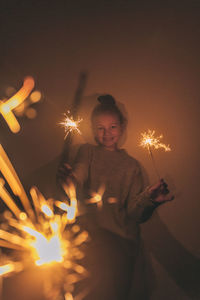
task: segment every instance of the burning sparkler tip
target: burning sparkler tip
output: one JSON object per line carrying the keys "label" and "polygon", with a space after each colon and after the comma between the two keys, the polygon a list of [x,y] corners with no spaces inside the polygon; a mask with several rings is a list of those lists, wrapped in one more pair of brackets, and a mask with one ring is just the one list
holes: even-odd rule
{"label": "burning sparkler tip", "polygon": [[63,115],[65,116],[65,117],[63,121],[58,124],[62,126],[63,128],[64,126],[65,134],[65,138],[67,137],[70,132],[79,132],[77,133],[81,134],[81,132],[79,128],[79,124],[80,124],[82,120],[83,119],[79,118],[76,120],[74,120],[73,116],[71,116],[69,115],[69,111]]}
{"label": "burning sparkler tip", "polygon": [[155,149],[163,148],[166,151],[171,151],[171,150],[170,146],[160,142],[160,141],[163,137],[162,133],[160,136],[156,137],[155,136],[155,130],[152,130],[148,129],[148,131],[143,133],[141,133],[142,139],[141,137],[140,146],[144,147],[142,148],[147,148],[149,150],[153,147]]}

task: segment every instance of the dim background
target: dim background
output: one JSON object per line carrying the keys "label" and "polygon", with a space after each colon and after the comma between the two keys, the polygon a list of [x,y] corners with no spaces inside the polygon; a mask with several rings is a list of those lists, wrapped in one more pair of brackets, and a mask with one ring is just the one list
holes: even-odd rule
{"label": "dim background", "polygon": [[[54,181],[56,167],[64,144],[64,130],[58,124],[63,118],[63,113],[70,108],[75,96],[79,92],[81,100],[79,115],[83,117],[82,128],[82,136],[77,138],[79,142],[91,142],[89,115],[96,102],[97,94],[110,93],[124,107],[128,120],[128,126],[123,146],[128,153],[140,161],[148,175],[150,183],[156,182],[157,178],[147,151],[139,146],[140,134],[148,129],[155,129],[157,135],[164,134],[163,142],[171,146],[172,152],[165,152],[161,149],[153,152],[161,177],[165,178],[175,196],[174,201],[161,206],[149,221],[141,226],[143,243],[152,265],[154,277],[151,300],[166,299],[199,299],[200,218],[199,183],[199,125],[200,101],[199,97],[200,87],[199,81],[200,75],[200,1],[90,1],[32,1],[2,0],[0,11],[0,99],[6,98],[6,89],[11,86],[19,90],[26,75],[34,76],[36,89],[42,93],[42,100],[34,106],[38,113],[35,119],[18,118],[22,131],[13,135],[0,115],[0,140],[24,185],[28,187],[37,184],[45,196],[51,194],[50,187]],[[84,72],[85,82],[81,79]]]}

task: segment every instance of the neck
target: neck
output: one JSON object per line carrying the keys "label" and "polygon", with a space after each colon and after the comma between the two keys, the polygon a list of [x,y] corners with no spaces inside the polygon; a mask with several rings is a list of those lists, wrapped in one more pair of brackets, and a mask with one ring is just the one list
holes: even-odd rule
{"label": "neck", "polygon": [[106,147],[103,145],[99,144],[100,146],[101,147],[106,150],[111,151],[118,151],[119,150],[117,146],[111,147]]}

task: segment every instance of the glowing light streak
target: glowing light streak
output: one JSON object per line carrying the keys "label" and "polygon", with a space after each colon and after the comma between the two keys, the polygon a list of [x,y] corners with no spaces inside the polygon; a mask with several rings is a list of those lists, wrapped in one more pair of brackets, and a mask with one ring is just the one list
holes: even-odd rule
{"label": "glowing light streak", "polygon": [[71,293],[66,293],[65,296],[65,300],[73,300],[74,299]]}
{"label": "glowing light streak", "polygon": [[38,187],[32,186],[34,187],[31,187],[30,191],[30,195],[31,195],[35,211],[38,218],[40,218],[40,214],[41,210],[40,200],[41,196],[40,197],[39,192],[37,188]]}
{"label": "glowing light streak", "polygon": [[[57,203],[60,207],[60,208],[67,211],[67,217],[69,221],[74,222],[75,218],[75,217],[78,213],[77,204],[76,192],[75,187],[72,181],[70,180],[68,180],[68,184],[63,183],[63,188],[67,196],[69,197],[70,205],[69,205],[65,203],[65,205],[61,207],[61,205],[57,202]],[[63,207],[65,207],[65,209],[62,208]]]}
{"label": "glowing light streak", "polygon": [[23,250],[23,248],[19,246],[15,245],[10,242],[8,242],[4,240],[0,240],[0,247],[13,249],[18,250]]}
{"label": "glowing light streak", "polygon": [[77,200],[72,198],[71,203],[69,206],[68,204],[64,202],[58,201],[54,202],[56,203],[54,204],[62,210],[67,212],[67,219],[71,221],[73,221],[74,220],[76,215],[77,215]]}
{"label": "glowing light streak", "polygon": [[67,114],[64,114],[65,117],[63,121],[58,124],[62,126],[63,128],[64,126],[65,134],[65,139],[70,132],[79,132],[77,133],[81,134],[81,132],[79,128],[79,124],[80,124],[82,120],[83,119],[79,118],[76,120],[74,120],[72,116],[68,116]]}
{"label": "glowing light streak", "polygon": [[46,216],[51,217],[53,216],[53,213],[49,206],[45,204],[43,204],[41,208],[42,211]]}
{"label": "glowing light streak", "polygon": [[11,188],[14,194],[19,197],[27,213],[33,221],[35,219],[34,214],[29,201],[22,185],[10,161],[3,148],[1,144],[0,145],[0,170]]}
{"label": "glowing light streak", "polygon": [[14,271],[14,265],[12,264],[7,264],[3,266],[0,266],[0,275],[4,275]]}
{"label": "glowing light streak", "polygon": [[0,276],[4,276],[10,274],[8,273],[19,272],[22,270],[22,264],[19,262],[9,262],[5,264],[0,266]]}
{"label": "glowing light streak", "polygon": [[0,229],[0,238],[4,240],[19,246],[26,247],[26,242],[23,238],[18,235],[10,233],[6,231]]}
{"label": "glowing light streak", "polygon": [[26,77],[24,80],[23,86],[21,88],[17,93],[7,100],[3,101],[0,102],[0,112],[5,120],[10,129],[13,133],[17,133],[20,129],[20,126],[13,112],[11,112],[24,102],[23,101],[28,97],[28,96],[34,87],[35,83],[34,84],[34,79],[31,77]]}
{"label": "glowing light streak", "polygon": [[4,118],[10,129],[13,133],[16,133],[20,131],[20,127],[19,123],[16,118],[13,112],[12,111],[8,111],[5,113],[2,109],[1,113]]}
{"label": "glowing light streak", "polygon": [[17,218],[20,218],[20,214],[21,212],[19,208],[17,206],[12,198],[4,187],[5,182],[1,177],[0,180],[0,196],[4,202],[8,207],[14,214]]}

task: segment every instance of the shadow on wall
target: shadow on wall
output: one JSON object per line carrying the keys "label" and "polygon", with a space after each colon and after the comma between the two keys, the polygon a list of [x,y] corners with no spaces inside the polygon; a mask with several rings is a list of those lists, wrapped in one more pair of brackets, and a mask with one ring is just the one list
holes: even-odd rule
{"label": "shadow on wall", "polygon": [[163,267],[170,277],[187,295],[193,299],[199,299],[198,296],[200,296],[200,287],[199,283],[200,273],[200,260],[194,256],[186,249],[183,246],[170,232],[167,227],[162,221],[159,216],[157,212],[155,212],[152,218],[148,221],[148,225],[143,231],[143,236],[147,249]]}

